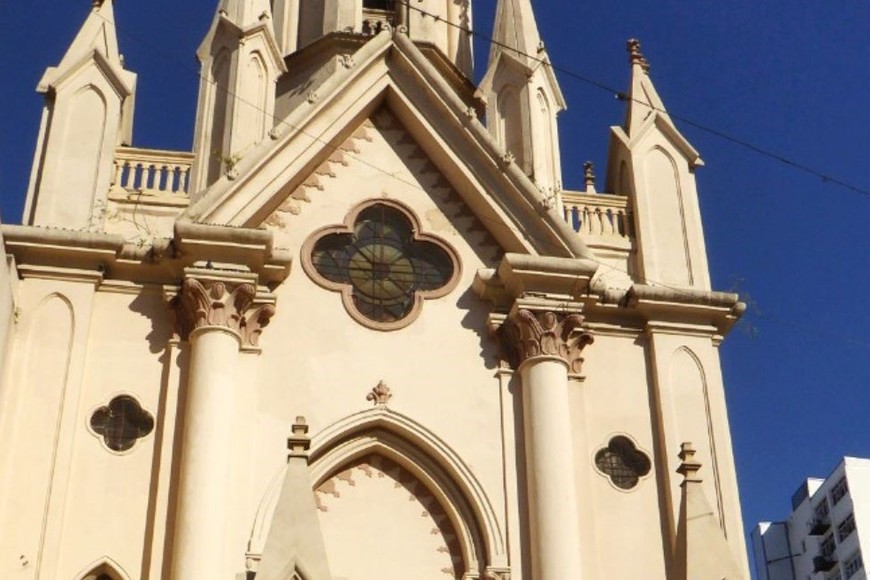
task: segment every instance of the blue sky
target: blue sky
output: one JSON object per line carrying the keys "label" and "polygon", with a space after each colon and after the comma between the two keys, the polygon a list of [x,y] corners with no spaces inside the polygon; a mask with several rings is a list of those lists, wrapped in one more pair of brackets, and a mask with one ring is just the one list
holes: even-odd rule
{"label": "blue sky", "polygon": [[[804,476],[824,476],[846,455],[870,457],[870,432],[865,426],[870,400],[870,309],[860,300],[870,283],[867,217],[870,213],[870,193],[850,191],[677,120],[677,124],[707,162],[697,175],[713,280],[717,289],[739,291],[750,304],[749,313],[721,348],[746,528],[763,519],[779,519],[787,513],[790,495]],[[683,0],[632,0],[628,2],[536,2],[539,26],[554,64],[621,91],[629,82],[625,40],[640,37],[659,92],[670,112],[869,190],[870,118],[866,93],[870,88],[870,47],[866,40],[870,3],[863,1],[730,0],[726,2],[687,2]],[[122,1],[117,11],[121,45],[129,68],[139,74],[135,145],[171,149],[190,149],[198,70],[194,53],[209,24],[217,0],[153,0],[147,3]],[[90,2],[4,2],[4,33],[0,39],[0,111],[0,211],[5,222],[19,222],[39,122],[42,98],[33,91],[46,66],[56,65],[86,15]],[[560,123],[565,187],[581,189],[583,161],[594,160],[600,176],[604,174],[609,125],[621,123],[624,106],[611,93],[557,72],[569,105]],[[484,34],[491,26],[496,0],[475,0],[475,27]],[[480,77],[488,46],[476,45]]]}

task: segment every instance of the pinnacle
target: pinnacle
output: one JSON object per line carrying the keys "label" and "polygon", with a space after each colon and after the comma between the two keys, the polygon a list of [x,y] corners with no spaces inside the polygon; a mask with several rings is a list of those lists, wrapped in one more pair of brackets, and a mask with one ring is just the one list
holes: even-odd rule
{"label": "pinnacle", "polygon": [[650,69],[650,64],[644,55],[641,49],[641,44],[639,40],[634,38],[627,41],[627,49],[629,53],[629,59],[632,65],[640,65],[644,72],[649,73]]}

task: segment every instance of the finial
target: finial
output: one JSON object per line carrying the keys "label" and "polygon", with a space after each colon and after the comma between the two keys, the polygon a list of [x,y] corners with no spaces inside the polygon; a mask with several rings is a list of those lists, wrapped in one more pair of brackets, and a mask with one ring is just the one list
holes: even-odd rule
{"label": "finial", "polygon": [[307,459],[310,446],[310,438],[308,434],[309,429],[305,416],[297,416],[295,423],[291,426],[291,435],[288,439],[289,458],[303,458]]}
{"label": "finial", "polygon": [[595,193],[595,186],[596,178],[594,170],[594,165],[591,161],[587,161],[584,165],[584,170],[586,190],[587,193]]}
{"label": "finial", "polygon": [[383,380],[367,395],[366,400],[371,402],[376,406],[385,407],[393,396],[390,389]]}
{"label": "finial", "polygon": [[681,464],[676,471],[684,476],[684,483],[692,482],[693,483],[699,483],[703,481],[696,476],[702,465],[694,459],[696,452],[691,442],[685,442],[681,444],[681,450],[679,454]]}
{"label": "finial", "polygon": [[637,39],[629,39],[627,42],[627,47],[632,65],[640,65],[644,72],[649,73],[650,69],[650,65],[649,62],[643,54],[640,41]]}

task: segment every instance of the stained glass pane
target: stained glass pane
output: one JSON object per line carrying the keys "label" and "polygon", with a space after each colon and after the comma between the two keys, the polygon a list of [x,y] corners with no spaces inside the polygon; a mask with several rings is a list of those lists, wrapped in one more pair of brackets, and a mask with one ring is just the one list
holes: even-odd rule
{"label": "stained glass pane", "polygon": [[380,322],[395,322],[407,316],[414,307],[416,292],[436,290],[446,285],[453,278],[454,262],[445,250],[433,243],[415,240],[412,222],[401,212],[385,204],[374,204],[359,213],[353,228],[353,234],[333,234],[322,237],[315,245],[312,257],[314,268],[329,281],[351,284],[353,302],[358,311],[369,319]]}
{"label": "stained glass pane", "polygon": [[612,439],[607,447],[601,450],[596,454],[595,461],[599,470],[609,476],[614,485],[622,489],[633,489],[638,483],[640,478],[648,474],[651,468],[650,460],[641,452],[637,450],[633,442],[626,437],[618,436]]}

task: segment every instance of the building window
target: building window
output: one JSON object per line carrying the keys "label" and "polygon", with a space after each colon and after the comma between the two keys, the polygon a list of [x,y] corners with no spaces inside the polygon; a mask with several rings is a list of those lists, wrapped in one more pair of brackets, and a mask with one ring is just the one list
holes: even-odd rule
{"label": "building window", "polygon": [[821,502],[815,507],[814,512],[815,517],[821,520],[825,518],[829,515],[829,506],[827,498],[823,498]]}
{"label": "building window", "polygon": [[396,5],[396,0],[363,0],[363,23],[362,32],[365,34],[377,34],[386,27],[393,27],[398,23]]}
{"label": "building window", "polygon": [[863,563],[862,558],[860,552],[854,555],[848,560],[844,566],[844,570],[845,576],[847,580],[852,577],[856,575],[859,571],[863,569]]}
{"label": "building window", "polygon": [[629,490],[637,486],[640,479],[650,473],[651,465],[649,458],[642,452],[637,449],[635,445],[627,436],[617,436],[611,439],[607,447],[598,451],[595,457],[595,463],[600,472],[608,476],[613,484],[618,488],[624,490]]}
{"label": "building window", "polygon": [[845,476],[831,489],[831,497],[833,505],[837,505],[848,492],[848,486]]}
{"label": "building window", "polygon": [[94,411],[90,420],[90,426],[94,433],[101,437],[106,446],[111,450],[117,452],[124,452],[129,450],[136,444],[137,440],[150,434],[154,426],[154,420],[151,414],[144,410],[136,399],[128,395],[121,395],[112,399],[108,405],[99,408]]}
{"label": "building window", "polygon": [[830,534],[823,540],[820,546],[820,555],[828,559],[832,559],[836,549],[835,539],[833,534]]}
{"label": "building window", "polygon": [[856,528],[854,514],[850,513],[837,527],[837,537],[839,542],[842,542],[854,532]]}
{"label": "building window", "polygon": [[316,282],[328,289],[341,292],[346,309],[358,322],[379,330],[394,330],[408,325],[420,311],[423,300],[445,296],[458,282],[459,260],[449,246],[438,238],[420,233],[420,227],[414,215],[406,208],[395,202],[380,201],[365,204],[350,214],[344,226],[331,227],[317,233],[303,248],[303,264]]}

